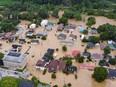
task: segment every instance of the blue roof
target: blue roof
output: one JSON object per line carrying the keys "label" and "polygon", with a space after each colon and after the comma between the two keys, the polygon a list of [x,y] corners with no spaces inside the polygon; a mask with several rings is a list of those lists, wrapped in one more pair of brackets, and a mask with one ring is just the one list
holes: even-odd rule
{"label": "blue roof", "polygon": [[116,69],[108,69],[109,72],[108,77],[109,78],[116,78]]}
{"label": "blue roof", "polygon": [[95,47],[94,46],[94,43],[90,42],[88,42],[87,45],[88,46],[91,48]]}
{"label": "blue roof", "polygon": [[83,28],[82,26],[79,30],[81,33],[85,30],[84,26]]}
{"label": "blue roof", "polygon": [[108,45],[111,50],[115,50],[116,48],[116,46],[114,44],[110,44]]}
{"label": "blue roof", "polygon": [[50,26],[54,26],[54,23],[52,22],[48,22],[48,24],[46,25]]}
{"label": "blue roof", "polygon": [[91,54],[88,52],[83,52],[83,54],[82,55],[87,57],[88,56]]}
{"label": "blue roof", "polygon": [[66,38],[66,35],[61,33],[61,34],[58,35],[58,37]]}
{"label": "blue roof", "polygon": [[20,85],[19,87],[34,87],[34,83],[32,82],[28,82],[23,80]]}

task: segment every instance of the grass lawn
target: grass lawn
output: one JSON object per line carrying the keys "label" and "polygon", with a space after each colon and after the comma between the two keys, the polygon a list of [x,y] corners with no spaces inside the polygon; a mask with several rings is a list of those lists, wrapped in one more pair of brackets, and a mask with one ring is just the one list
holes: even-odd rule
{"label": "grass lawn", "polygon": [[17,2],[19,1],[11,0],[0,0],[0,5],[8,5],[12,4],[16,2]]}

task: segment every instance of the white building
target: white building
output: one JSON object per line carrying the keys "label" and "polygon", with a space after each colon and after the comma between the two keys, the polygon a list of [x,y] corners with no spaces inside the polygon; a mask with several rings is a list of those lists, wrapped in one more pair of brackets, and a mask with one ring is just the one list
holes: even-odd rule
{"label": "white building", "polygon": [[36,24],[32,23],[34,24],[32,24],[28,27],[31,29],[35,29],[36,28]]}
{"label": "white building", "polygon": [[6,54],[3,59],[4,66],[10,68],[8,67],[13,67],[17,69],[23,69],[27,63],[28,59],[27,58],[27,54],[22,54],[14,52],[10,52]]}
{"label": "white building", "polygon": [[43,20],[41,23],[42,28],[43,27],[47,26],[48,22],[48,20]]}

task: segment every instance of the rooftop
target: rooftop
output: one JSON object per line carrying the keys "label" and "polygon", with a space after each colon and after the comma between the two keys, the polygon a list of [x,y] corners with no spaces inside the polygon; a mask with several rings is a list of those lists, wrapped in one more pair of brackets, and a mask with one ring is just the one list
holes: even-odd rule
{"label": "rooftop", "polygon": [[26,58],[27,54],[22,54],[15,52],[10,52],[3,57],[3,61],[13,62],[18,63],[20,63]]}

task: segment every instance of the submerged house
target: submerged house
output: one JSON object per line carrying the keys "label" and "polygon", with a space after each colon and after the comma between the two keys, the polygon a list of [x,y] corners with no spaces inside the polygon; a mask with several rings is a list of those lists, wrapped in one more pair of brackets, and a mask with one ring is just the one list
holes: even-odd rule
{"label": "submerged house", "polygon": [[66,39],[67,35],[66,37],[66,34],[61,34],[63,33],[59,34],[57,37],[58,39],[62,39],[62,40]]}
{"label": "submerged house", "polygon": [[57,31],[63,31],[64,29],[64,24],[59,24],[58,29],[57,27]]}
{"label": "submerged house", "polygon": [[41,38],[45,36],[46,37],[47,36],[47,32],[41,31],[39,31],[36,35],[36,36]]}
{"label": "submerged house", "polygon": [[87,42],[87,46],[91,48],[94,48],[95,47],[94,43],[90,42]]}
{"label": "submerged house", "polygon": [[116,69],[108,69],[108,77],[106,78],[116,79]]}
{"label": "submerged house", "polygon": [[68,24],[68,25],[64,27],[64,31],[75,31],[76,27],[76,25],[74,24]]}
{"label": "submerged house", "polygon": [[47,68],[49,69],[47,70],[51,72],[54,71],[56,72],[58,68],[59,62],[58,60],[52,60],[48,66]]}
{"label": "submerged house", "polygon": [[24,39],[19,39],[19,43],[24,44],[22,43],[26,43],[26,40]]}
{"label": "submerged house", "polygon": [[23,46],[19,45],[14,44],[13,46],[12,44],[12,49],[10,50],[14,52],[18,52],[23,48],[21,47]]}
{"label": "submerged house", "polygon": [[43,70],[47,69],[45,68],[46,66],[46,62],[41,60],[38,60],[36,64],[36,69]]}
{"label": "submerged house", "polygon": [[9,32],[5,34],[2,39],[6,40],[10,38],[13,34],[12,32]]}
{"label": "submerged house", "polygon": [[39,44],[39,40],[34,40],[34,39],[30,41],[30,44]]}
{"label": "submerged house", "polygon": [[90,33],[93,34],[98,34],[98,30],[96,29],[91,29]]}
{"label": "submerged house", "polygon": [[34,82],[28,81],[23,80],[20,85],[19,87],[34,87]]}
{"label": "submerged house", "polygon": [[69,38],[74,41],[77,40],[77,35],[71,34],[70,34]]}

